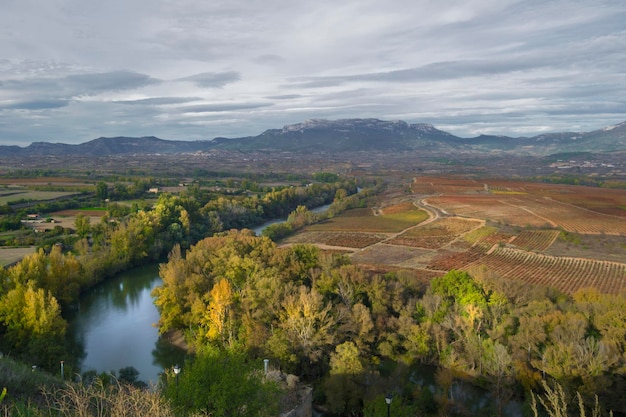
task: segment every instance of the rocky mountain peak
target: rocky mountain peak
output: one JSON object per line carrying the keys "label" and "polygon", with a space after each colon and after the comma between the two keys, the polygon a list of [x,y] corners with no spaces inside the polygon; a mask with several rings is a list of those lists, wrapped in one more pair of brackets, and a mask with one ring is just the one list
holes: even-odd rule
{"label": "rocky mountain peak", "polygon": [[372,129],[383,130],[402,130],[411,127],[405,122],[400,120],[386,121],[373,118],[368,118],[364,119],[340,119],[336,120],[318,119],[308,119],[303,122],[284,126],[282,132],[301,132],[306,130],[317,129],[342,130]]}

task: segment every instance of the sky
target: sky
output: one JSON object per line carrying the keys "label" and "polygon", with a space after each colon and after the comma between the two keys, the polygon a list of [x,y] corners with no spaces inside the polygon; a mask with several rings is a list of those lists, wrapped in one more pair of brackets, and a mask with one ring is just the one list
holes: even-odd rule
{"label": "sky", "polygon": [[33,142],[82,143],[102,136],[155,136],[165,139],[193,140],[256,135],[266,130],[311,119],[373,118],[429,124],[463,138],[487,134],[523,136],[562,131],[591,131],[626,121],[626,1],[616,0],[222,0],[2,0],[0,8],[0,144],[25,146]]}

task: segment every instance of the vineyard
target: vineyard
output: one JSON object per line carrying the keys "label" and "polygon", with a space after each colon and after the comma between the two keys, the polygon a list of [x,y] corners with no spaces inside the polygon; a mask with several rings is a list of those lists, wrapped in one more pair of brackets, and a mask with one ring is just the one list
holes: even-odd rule
{"label": "vineyard", "polygon": [[594,287],[602,292],[616,294],[626,289],[626,204],[626,191],[584,187],[501,180],[476,181],[471,179],[416,177],[411,185],[414,199],[407,201],[407,195],[390,195],[388,200],[379,199],[374,207],[351,210],[325,222],[308,227],[301,233],[286,239],[285,243],[310,243],[319,245],[323,250],[340,250],[349,254],[353,262],[382,271],[408,270],[422,277],[439,276],[452,269],[471,271],[482,267],[501,277],[522,281],[534,285],[551,286],[569,294],[585,287]]}
{"label": "vineyard", "polygon": [[626,218],[593,211],[567,203],[563,203],[547,197],[513,194],[508,195],[496,194],[488,194],[484,195],[462,195],[430,197],[425,201],[447,212],[462,216],[491,220],[495,222],[523,227],[534,227],[541,228],[545,227],[560,228],[572,232],[588,234],[603,234],[626,235]]}
{"label": "vineyard", "polygon": [[331,231],[308,231],[289,238],[285,239],[284,243],[291,243],[314,244],[358,249],[367,247],[386,239],[388,235],[377,233],[353,232]]}
{"label": "vineyard", "polygon": [[432,258],[426,267],[426,269],[446,272],[452,270],[459,270],[468,265],[480,259],[485,256],[485,251],[478,247],[474,247],[466,251],[449,251],[447,250],[439,251],[436,256]]}
{"label": "vineyard", "polygon": [[533,231],[523,231],[511,241],[512,244],[522,249],[532,251],[543,251],[549,248],[559,235],[559,231],[555,230],[535,230]]}
{"label": "vineyard", "polygon": [[[364,249],[351,255],[353,262],[364,264],[384,265],[397,267],[406,266],[415,262],[414,259],[419,259],[424,256],[429,256],[432,252],[416,248],[382,244],[378,244]],[[418,262],[410,266],[413,269],[420,269],[421,262]]]}
{"label": "vineyard", "polygon": [[555,287],[561,291],[571,294],[582,288],[593,287],[602,292],[616,294],[626,287],[626,264],[620,263],[587,259],[549,256],[525,251],[517,249],[496,247],[492,252],[462,268],[464,270],[471,270],[476,267],[485,267],[489,270],[505,278],[523,281],[529,284]]}
{"label": "vineyard", "polygon": [[460,236],[482,226],[483,222],[476,220],[452,217],[448,218],[441,218],[427,224],[410,229],[390,240],[389,243],[400,245],[430,249],[438,249],[450,244]]}
{"label": "vineyard", "polygon": [[18,201],[44,201],[51,200],[63,197],[71,196],[77,194],[74,192],[40,191],[19,190],[21,191],[14,191],[10,192],[6,191],[0,194],[0,204],[9,204]]}
{"label": "vineyard", "polygon": [[461,216],[489,220],[499,223],[515,225],[525,227],[534,227],[557,226],[548,219],[539,216],[528,210],[506,201],[511,199],[506,196],[486,194],[484,195],[452,195],[432,197],[425,200],[427,203],[437,207],[449,213]]}

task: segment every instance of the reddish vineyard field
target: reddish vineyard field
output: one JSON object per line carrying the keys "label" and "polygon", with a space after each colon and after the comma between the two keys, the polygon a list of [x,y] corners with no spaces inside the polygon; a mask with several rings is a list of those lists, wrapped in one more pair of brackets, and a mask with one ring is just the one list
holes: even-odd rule
{"label": "reddish vineyard field", "polygon": [[512,244],[522,249],[534,251],[542,251],[548,249],[557,238],[559,235],[559,231],[555,230],[536,230],[534,231],[523,231],[516,238],[511,241]]}
{"label": "reddish vineyard field", "polygon": [[579,233],[626,235],[626,191],[620,189],[537,183],[522,181],[485,179],[480,182],[466,179],[422,177],[416,177],[412,184],[413,193],[432,195],[426,200],[431,204],[444,210],[459,215],[484,219],[520,226],[541,227],[547,226],[560,227],[568,231]]}
{"label": "reddish vineyard field", "polygon": [[411,185],[412,192],[416,194],[458,194],[475,193],[484,191],[485,187],[483,183],[475,180],[455,177],[416,177]]}
{"label": "reddish vineyard field", "polygon": [[515,194],[488,194],[484,195],[456,195],[440,196],[428,198],[427,202],[441,209],[458,215],[492,220],[497,222],[524,227],[560,227],[570,232],[592,234],[605,234],[626,235],[626,219],[618,216],[601,213],[570,204],[560,202],[550,198]]}
{"label": "reddish vineyard field", "polygon": [[484,194],[486,195],[451,195],[431,197],[425,201],[447,212],[462,216],[478,218],[506,224],[521,226],[535,227],[554,226],[548,219],[542,218],[526,210],[506,202],[509,196],[501,195]]}
{"label": "reddish vineyard field", "polygon": [[557,257],[527,252],[522,250],[509,248],[497,248],[490,253],[476,261],[467,265],[462,269],[469,270],[478,266],[483,266],[503,277],[522,281],[531,284],[555,287],[563,292],[571,294],[580,288],[595,287],[601,292],[617,294],[626,287],[626,264],[621,263],[577,258]]}
{"label": "reddish vineyard field", "polygon": [[349,211],[326,222],[308,227],[303,233],[289,238],[285,243],[314,243],[325,249],[331,248],[348,250],[353,262],[384,270],[406,269],[427,276],[437,276],[453,269],[472,270],[483,267],[502,277],[539,285],[551,286],[570,294],[581,288],[594,287],[602,292],[616,294],[626,289],[626,258],[620,257],[626,250],[626,191],[577,186],[557,185],[519,181],[441,177],[414,178],[411,188],[413,199],[408,201],[405,192],[378,197],[374,207]]}
{"label": "reddish vineyard field", "polygon": [[461,269],[465,266],[470,264],[485,256],[485,251],[478,247],[474,247],[466,251],[459,252],[451,251],[440,251],[431,261],[427,266],[427,268],[432,270],[447,271],[454,269]]}
{"label": "reddish vineyard field", "polygon": [[400,245],[432,249],[439,249],[449,244],[463,234],[482,226],[483,222],[476,220],[460,218],[440,218],[429,223],[412,228],[392,239],[389,243]]}
{"label": "reddish vineyard field", "polygon": [[404,236],[417,237],[436,236],[455,236],[455,237],[475,229],[483,225],[483,222],[478,220],[453,217],[447,217],[445,218],[440,218],[422,226],[410,229],[401,235]]}
{"label": "reddish vineyard field", "polygon": [[367,247],[386,239],[388,236],[384,234],[359,232],[345,232],[323,231],[308,231],[285,239],[283,243],[290,244],[298,243],[324,245],[358,249]]}

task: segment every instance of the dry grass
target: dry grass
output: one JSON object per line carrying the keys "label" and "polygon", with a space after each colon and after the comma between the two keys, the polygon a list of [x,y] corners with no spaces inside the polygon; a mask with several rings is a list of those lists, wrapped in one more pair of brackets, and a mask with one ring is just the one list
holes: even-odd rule
{"label": "dry grass", "polygon": [[17,262],[27,255],[32,253],[36,251],[36,247],[32,246],[30,247],[11,248],[5,247],[0,247],[0,266],[5,266]]}
{"label": "dry grass", "polygon": [[101,382],[97,381],[91,385],[81,384],[68,384],[63,387],[45,392],[47,411],[41,416],[86,417],[124,417],[128,416],[145,417],[172,417],[176,415],[164,398],[156,392],[117,383],[105,387]]}
{"label": "dry grass", "polygon": [[367,248],[354,254],[351,258],[358,263],[362,263],[386,265],[394,265],[399,266],[403,263],[420,256],[424,255],[426,252],[417,248],[397,246],[393,245],[380,244],[373,246]]}

